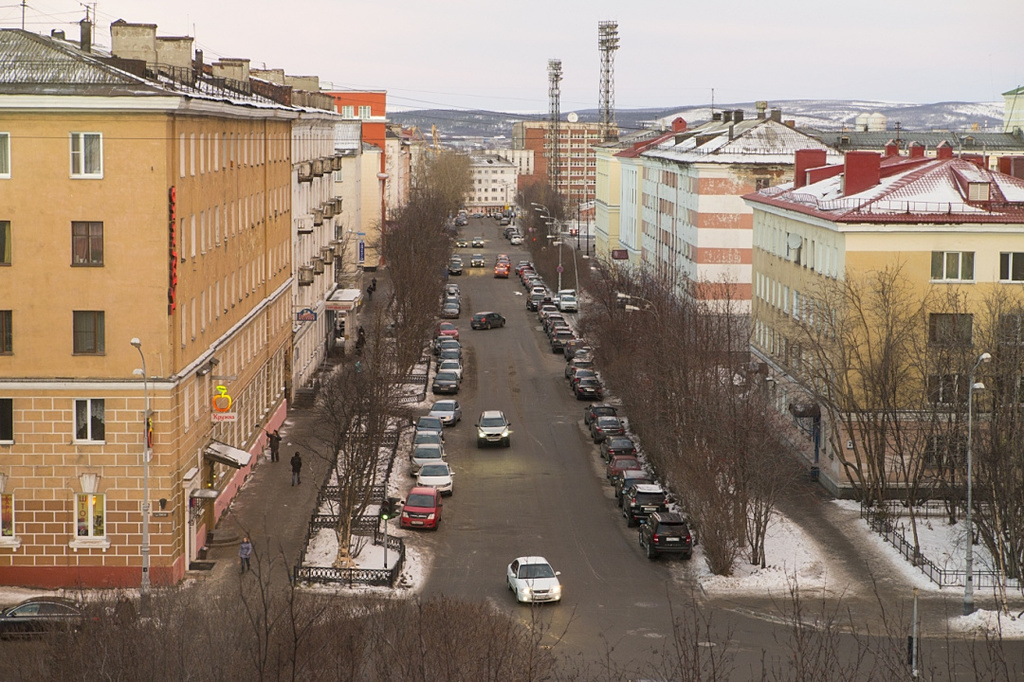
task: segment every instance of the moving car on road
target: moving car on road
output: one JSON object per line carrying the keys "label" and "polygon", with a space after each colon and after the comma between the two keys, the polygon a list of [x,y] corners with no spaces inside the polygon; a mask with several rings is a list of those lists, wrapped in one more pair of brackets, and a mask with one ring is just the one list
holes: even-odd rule
{"label": "moving car on road", "polygon": [[552,602],[561,600],[562,590],[558,577],[561,573],[554,570],[545,558],[538,556],[518,557],[509,564],[507,571],[507,586],[515,594],[517,601],[521,603]]}
{"label": "moving car on road", "polygon": [[479,236],[472,239],[472,247],[477,248],[485,246],[485,241],[483,237]]}
{"label": "moving car on road", "polygon": [[485,260],[483,254],[476,253],[471,256],[470,262],[470,266],[475,268],[480,266],[481,268],[485,266]]}
{"label": "moving car on road", "polygon": [[501,410],[488,410],[482,412],[476,425],[477,429],[477,448],[482,447],[486,444],[501,444],[505,447],[510,447],[510,424]]}
{"label": "moving car on road", "polygon": [[503,327],[506,321],[504,317],[499,313],[487,311],[488,312],[479,312],[473,315],[471,322],[471,329],[490,329]]}

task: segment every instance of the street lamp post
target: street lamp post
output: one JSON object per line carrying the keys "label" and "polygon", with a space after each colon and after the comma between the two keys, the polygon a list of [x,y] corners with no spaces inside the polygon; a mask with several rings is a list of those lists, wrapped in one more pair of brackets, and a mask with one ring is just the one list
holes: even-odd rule
{"label": "street lamp post", "polygon": [[967,490],[966,515],[965,519],[968,532],[965,561],[965,583],[963,605],[963,615],[970,615],[975,611],[973,581],[973,535],[972,512],[973,501],[972,496],[973,479],[972,462],[973,411],[973,394],[975,390],[984,390],[984,384],[980,382],[975,383],[975,376],[980,364],[991,361],[991,354],[984,351],[976,360],[971,371],[968,398],[968,429],[966,486]]}
{"label": "street lamp post", "polygon": [[140,616],[148,616],[150,592],[150,546],[149,523],[149,463],[151,456],[151,450],[149,436],[149,421],[151,413],[148,392],[148,378],[145,357],[141,347],[141,340],[133,337],[130,342],[139,352],[142,363],[141,371],[137,369],[132,373],[137,375],[141,374],[143,380],[144,400],[144,412],[142,440],[143,446],[143,473],[142,532],[142,572],[140,590]]}

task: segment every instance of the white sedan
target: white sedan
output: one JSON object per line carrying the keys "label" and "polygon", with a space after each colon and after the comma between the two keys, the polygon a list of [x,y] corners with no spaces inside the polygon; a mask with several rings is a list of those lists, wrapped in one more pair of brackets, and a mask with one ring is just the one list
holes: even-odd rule
{"label": "white sedan", "polygon": [[453,426],[458,423],[461,419],[462,414],[461,407],[457,400],[438,400],[433,405],[428,415],[438,417],[442,422],[444,426]]}
{"label": "white sedan", "polygon": [[443,495],[451,495],[453,492],[453,473],[446,461],[434,464],[426,464],[422,466],[417,476],[417,485],[427,487],[435,488]]}
{"label": "white sedan", "polygon": [[510,590],[514,592],[518,602],[538,602],[561,601],[562,590],[558,577],[561,573],[555,571],[545,558],[537,556],[518,557],[509,565],[507,571],[507,583]]}
{"label": "white sedan", "polygon": [[437,368],[437,372],[450,371],[456,374],[460,381],[463,377],[463,368],[461,362],[456,359],[441,360]]}

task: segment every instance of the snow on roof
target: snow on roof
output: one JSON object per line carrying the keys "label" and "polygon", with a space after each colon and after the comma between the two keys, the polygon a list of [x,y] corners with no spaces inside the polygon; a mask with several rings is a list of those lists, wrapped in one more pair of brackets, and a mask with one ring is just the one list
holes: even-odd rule
{"label": "snow on roof", "polygon": [[823,149],[832,154],[834,162],[840,158],[831,148],[819,141],[795,129],[770,119],[754,119],[737,122],[713,121],[685,132],[685,137],[677,142],[674,136],[659,142],[656,148],[643,152],[643,156],[682,163],[765,164],[793,164],[795,151],[802,149]]}

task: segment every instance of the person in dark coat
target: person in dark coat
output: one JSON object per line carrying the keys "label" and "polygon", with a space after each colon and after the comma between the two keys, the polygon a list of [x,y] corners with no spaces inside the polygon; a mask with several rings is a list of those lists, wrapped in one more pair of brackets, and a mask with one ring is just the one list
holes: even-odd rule
{"label": "person in dark coat", "polygon": [[291,485],[293,486],[301,484],[301,475],[302,461],[300,453],[296,451],[290,461],[292,470],[292,480]]}
{"label": "person in dark coat", "polygon": [[271,461],[275,462],[279,461],[279,449],[282,438],[277,429],[272,433],[267,433],[271,451]]}
{"label": "person in dark coat", "polygon": [[240,573],[246,573],[250,568],[250,558],[252,554],[253,546],[246,535],[239,547],[240,569]]}

